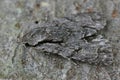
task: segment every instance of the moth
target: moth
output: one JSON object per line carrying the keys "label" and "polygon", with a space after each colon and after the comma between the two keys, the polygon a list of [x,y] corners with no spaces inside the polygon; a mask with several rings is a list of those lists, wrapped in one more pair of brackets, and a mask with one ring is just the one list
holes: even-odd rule
{"label": "moth", "polygon": [[33,48],[39,53],[43,54],[47,54],[52,55],[52,54],[59,55],[62,57],[72,60],[75,60],[79,62],[83,62],[91,64],[95,64],[108,65],[112,64],[113,60],[112,47],[108,40],[104,38],[102,34],[101,33],[104,28],[105,28],[106,24],[106,20],[104,16],[100,13],[95,12],[91,13],[80,13],[74,14],[60,18],[54,19],[56,20],[46,22],[43,24],[37,25],[39,26],[30,30],[26,30],[26,33],[23,35],[22,40],[22,45],[23,43],[26,47],[30,47]]}

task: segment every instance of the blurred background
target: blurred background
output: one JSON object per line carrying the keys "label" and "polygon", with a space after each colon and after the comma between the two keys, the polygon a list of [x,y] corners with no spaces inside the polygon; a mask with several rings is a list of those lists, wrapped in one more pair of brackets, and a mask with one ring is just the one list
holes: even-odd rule
{"label": "blurred background", "polygon": [[[120,0],[0,0],[0,80],[8,80],[6,79],[15,80],[120,80]],[[82,63],[78,66],[77,64],[77,66],[72,62],[61,58],[57,58],[54,56],[49,57],[43,54],[38,54],[33,50],[31,50],[29,54],[28,51],[23,50],[23,46],[17,43],[17,39],[21,37],[18,36],[21,36],[24,31],[24,30],[28,29],[32,26],[33,28],[33,26],[37,27],[42,21],[52,20],[56,18],[57,17],[61,17],[66,16],[70,14],[75,14],[80,12],[82,13],[86,12],[90,13],[91,12],[99,12],[104,14],[107,20],[107,23],[106,28],[103,32],[103,34],[111,43],[114,47],[113,52],[115,58],[114,59],[114,63],[110,66],[104,67],[106,66],[98,66]],[[14,63],[13,61],[14,58]]]}

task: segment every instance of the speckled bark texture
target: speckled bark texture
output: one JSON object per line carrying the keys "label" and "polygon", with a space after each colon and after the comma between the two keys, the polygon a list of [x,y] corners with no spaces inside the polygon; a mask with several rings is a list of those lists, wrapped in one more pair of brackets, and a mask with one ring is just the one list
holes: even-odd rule
{"label": "speckled bark texture", "polygon": [[[3,80],[9,80],[7,79],[14,80],[120,80],[120,0],[0,0],[0,79]],[[64,41],[65,45],[65,48],[60,48],[61,52],[63,49],[63,52],[59,53],[58,52],[56,56],[57,49],[53,48],[64,46],[61,42],[61,37],[54,37],[54,35],[51,37],[52,41],[47,39],[47,44],[44,37],[45,33],[42,36],[40,32],[39,34],[32,37],[26,37],[24,33],[29,33],[30,30],[32,33],[36,33],[35,29],[41,26],[41,25],[49,25],[45,27],[48,27],[55,24],[49,23],[47,24],[47,22],[55,20],[59,20],[61,21],[57,21],[61,23],[65,21],[64,20],[60,20],[63,16],[64,17],[74,14],[78,14],[79,13],[83,14],[85,13],[90,14],[94,12],[101,13],[104,17],[105,15],[106,24],[104,25],[104,29],[92,30],[93,29],[87,31],[93,31],[89,33],[95,34],[99,37],[94,37],[100,39],[102,37],[98,35],[100,34],[103,37],[105,37],[101,39],[105,41],[107,40],[112,47],[110,47],[110,53],[111,55],[107,57],[112,57],[112,62],[108,65],[102,65],[94,64],[94,62],[90,63],[89,59],[85,60],[87,61],[82,61],[83,59],[83,55],[81,58],[81,54],[74,57],[71,54],[69,47],[71,47],[73,43],[74,49],[74,51],[78,44],[84,42],[78,41],[78,34],[76,34],[77,37],[73,36],[73,37],[70,36],[69,40]],[[64,27],[56,30],[55,26],[53,26],[53,28],[49,28],[48,31],[49,33],[49,29],[54,31],[55,27],[55,31],[63,31],[62,34],[58,32],[59,34],[54,33],[57,35],[62,35],[62,40],[67,38],[67,35],[65,38],[64,34],[68,35],[67,31],[69,28],[66,29],[67,26],[63,26]],[[40,52],[42,48],[46,48],[43,51],[50,53],[50,54],[44,54],[44,52]],[[78,29],[77,28],[79,27],[74,28],[76,27],[70,29],[75,29],[79,30],[84,32],[84,28]],[[67,56],[62,54],[61,53],[67,53],[69,50],[70,54],[71,55]],[[91,54],[96,54],[93,50],[93,48],[88,51],[93,53]],[[42,40],[44,44],[40,45],[40,48],[37,43],[40,43],[41,43]],[[68,22],[68,24],[66,24],[70,26],[74,24],[76,24]],[[43,28],[38,28],[38,32],[42,31]],[[54,55],[51,55],[51,51],[56,53]],[[85,51],[91,47],[87,45],[87,49],[85,49]],[[37,36],[40,37],[39,41],[37,37],[37,41],[36,38]],[[95,58],[95,55],[93,55],[91,59]],[[72,43],[73,38],[76,41]],[[71,58],[77,59],[75,60],[71,60]],[[106,63],[103,60],[102,64]],[[75,34],[75,31],[71,33]],[[24,41],[23,38],[24,37],[26,38]],[[83,39],[81,36],[80,40]],[[86,36],[83,37],[86,39]],[[68,47],[68,43],[70,44]],[[82,48],[84,48],[83,45]],[[80,31],[79,34],[81,33]],[[33,41],[32,43],[30,42]],[[74,43],[76,42],[77,44]],[[31,43],[32,45],[29,44]],[[95,49],[97,48],[96,46]],[[107,52],[106,50],[105,53]],[[103,58],[102,56],[101,59]],[[100,59],[95,59],[98,60]]]}

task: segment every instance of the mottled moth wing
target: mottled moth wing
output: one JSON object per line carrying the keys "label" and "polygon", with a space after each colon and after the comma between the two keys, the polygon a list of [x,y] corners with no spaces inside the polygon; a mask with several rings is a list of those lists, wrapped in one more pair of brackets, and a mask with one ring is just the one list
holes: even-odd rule
{"label": "mottled moth wing", "polygon": [[58,18],[50,22],[43,23],[45,24],[43,25],[38,25],[40,26],[29,31],[25,31],[28,33],[24,34],[22,41],[26,46],[27,47],[31,47],[35,49],[36,51],[40,53],[55,54],[59,55],[65,58],[73,59],[81,62],[85,62],[91,64],[97,64],[108,65],[112,63],[113,58],[112,51],[112,47],[107,39],[103,39],[105,38],[98,32],[105,28],[106,22],[105,18],[101,15],[102,14],[97,13],[93,12],[95,13],[80,13],[76,14],[61,18]]}

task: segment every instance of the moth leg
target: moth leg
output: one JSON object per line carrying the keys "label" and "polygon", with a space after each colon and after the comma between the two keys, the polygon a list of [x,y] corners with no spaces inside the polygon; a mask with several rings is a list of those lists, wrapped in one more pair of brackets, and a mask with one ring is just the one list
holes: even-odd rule
{"label": "moth leg", "polygon": [[13,57],[12,58],[12,64],[14,64],[16,55],[17,55],[17,51],[19,47],[19,44],[17,44],[16,48],[15,48]]}

